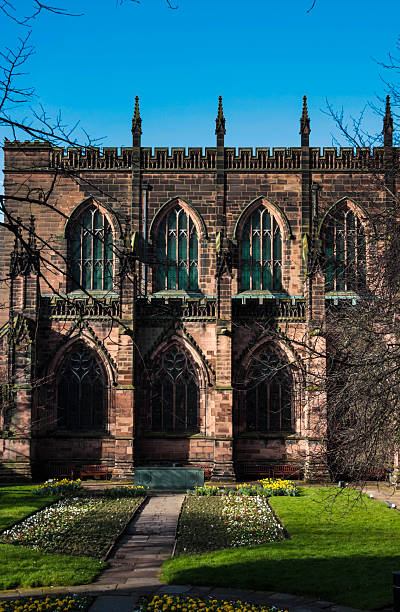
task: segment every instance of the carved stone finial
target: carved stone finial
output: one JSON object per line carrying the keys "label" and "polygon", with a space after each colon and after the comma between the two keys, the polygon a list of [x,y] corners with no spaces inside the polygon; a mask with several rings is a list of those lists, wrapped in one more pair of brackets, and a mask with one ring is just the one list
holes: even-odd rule
{"label": "carved stone finial", "polygon": [[386,100],[386,105],[384,118],[383,123],[383,134],[386,135],[392,136],[394,128],[393,127],[393,120],[391,112],[390,101],[390,95],[387,95]]}
{"label": "carved stone finial", "polygon": [[310,126],[310,119],[308,114],[307,99],[307,98],[304,94],[303,99],[303,103],[302,114],[300,120],[300,134],[305,136],[309,135],[311,131]]}
{"label": "carved stone finial", "polygon": [[37,247],[36,237],[35,226],[35,218],[32,214],[30,217],[29,226],[29,230],[28,245],[31,251],[36,251]]}
{"label": "carved stone finial", "polygon": [[225,135],[226,134],[225,123],[225,119],[223,111],[222,96],[219,96],[218,113],[217,112],[215,135],[221,134]]}
{"label": "carved stone finial", "polygon": [[141,123],[142,125],[142,120],[140,114],[139,102],[139,98],[137,95],[135,98],[135,102],[134,113],[132,121],[132,133],[135,133],[142,134]]}

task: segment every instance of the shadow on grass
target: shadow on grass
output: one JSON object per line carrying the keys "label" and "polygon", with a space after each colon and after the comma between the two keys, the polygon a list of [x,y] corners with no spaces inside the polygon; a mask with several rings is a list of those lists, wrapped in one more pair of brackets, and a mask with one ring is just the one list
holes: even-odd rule
{"label": "shadow on grass", "polygon": [[[199,556],[194,567],[190,569],[190,560],[195,558],[185,555],[177,558],[174,565],[169,570],[169,563],[165,563],[163,576],[169,583],[178,584],[200,585],[283,592],[301,595],[330,601],[355,608],[374,609],[392,604],[392,572],[400,568],[400,556],[383,557],[355,556],[346,558],[332,557],[328,559],[320,558],[274,560],[266,558],[252,562],[253,561],[223,563],[223,553],[219,555],[217,565],[215,557],[209,566],[204,558],[204,564],[199,564]],[[182,561],[179,567],[175,566],[178,559]],[[226,557],[232,553],[227,552]]]}

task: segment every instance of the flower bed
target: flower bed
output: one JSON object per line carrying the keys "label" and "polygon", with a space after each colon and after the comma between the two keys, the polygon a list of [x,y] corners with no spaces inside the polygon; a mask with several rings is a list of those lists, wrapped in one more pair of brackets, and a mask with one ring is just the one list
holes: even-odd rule
{"label": "flower bed", "polygon": [[176,554],[189,553],[200,553],[218,549],[260,544],[281,540],[285,537],[283,528],[270,508],[265,497],[254,496],[250,497],[232,495],[228,496],[190,496],[186,497],[182,510],[179,524]]}
{"label": "flower bed", "polygon": [[174,611],[197,612],[200,610],[203,612],[284,612],[278,608],[269,606],[244,602],[239,600],[235,601],[219,600],[215,599],[205,600],[195,597],[188,597],[165,595],[155,595],[152,599],[146,602],[142,603],[136,612],[169,612]]}
{"label": "flower bed", "polygon": [[81,480],[72,480],[64,479],[60,480],[56,479],[50,479],[45,482],[34,489],[33,491],[36,495],[43,496],[62,496],[74,494],[78,491],[82,489]]}
{"label": "flower bed", "polygon": [[267,497],[276,496],[298,496],[299,492],[294,482],[289,480],[266,478],[250,484],[246,483],[238,484],[234,490],[230,489],[220,488],[214,485],[207,485],[195,487],[192,491],[188,491],[188,495],[201,496],[218,496],[233,495],[256,496],[263,496]]}
{"label": "flower bed", "polygon": [[109,499],[98,496],[83,496],[81,497],[68,497],[26,519],[17,525],[3,532],[0,536],[0,542],[26,546],[43,552],[94,557],[100,557],[105,553],[139,506],[144,497],[134,497]]}
{"label": "flower bed", "polygon": [[73,596],[55,597],[49,597],[37,599],[32,598],[26,599],[21,599],[4,601],[0,601],[0,612],[67,612],[86,611],[91,603],[93,598],[79,595],[71,595]]}

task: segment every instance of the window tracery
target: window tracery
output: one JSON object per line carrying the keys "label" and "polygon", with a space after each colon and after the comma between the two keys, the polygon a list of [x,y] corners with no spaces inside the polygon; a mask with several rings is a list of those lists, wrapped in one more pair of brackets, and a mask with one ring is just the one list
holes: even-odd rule
{"label": "window tracery", "polygon": [[81,345],[76,351],[69,354],[63,362],[58,380],[58,408],[57,423],[59,429],[76,430],[105,430],[105,416],[107,399],[106,390],[106,379],[101,367],[93,352]]}
{"label": "window tracery", "polygon": [[273,290],[278,291],[282,289],[282,240],[280,228],[275,218],[262,204],[250,215],[243,229],[241,241],[241,291],[252,290]]}
{"label": "window tracery", "polygon": [[157,233],[157,290],[177,290],[194,291],[198,289],[198,238],[196,228],[190,216],[178,204],[163,219]]}
{"label": "window tracery", "polygon": [[274,352],[267,350],[255,357],[250,365],[247,376],[247,388],[245,392],[245,431],[274,432],[292,432],[292,378],[287,364],[280,360]]}
{"label": "window tracery", "polygon": [[74,221],[68,239],[68,258],[72,279],[70,283],[71,290],[82,288],[89,291],[96,290],[112,290],[113,278],[113,242],[112,229],[106,216],[102,214],[96,206],[92,205],[83,211],[81,215]]}
{"label": "window tracery", "polygon": [[199,431],[199,394],[197,378],[192,364],[186,353],[174,346],[162,355],[154,370],[154,380],[151,391],[152,430],[162,432],[187,432],[194,433]]}
{"label": "window tracery", "polygon": [[325,225],[325,257],[326,291],[358,291],[366,287],[366,244],[365,231],[361,219],[346,205],[337,208],[329,215]]}

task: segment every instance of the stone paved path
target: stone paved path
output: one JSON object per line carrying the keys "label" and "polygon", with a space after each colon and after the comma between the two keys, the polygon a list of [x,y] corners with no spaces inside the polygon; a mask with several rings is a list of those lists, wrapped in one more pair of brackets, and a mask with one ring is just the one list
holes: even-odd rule
{"label": "stone paved path", "polygon": [[162,584],[158,578],[159,571],[164,561],[172,555],[180,509],[184,498],[183,493],[173,495],[158,495],[150,497],[137,518],[128,525],[126,533],[120,541],[116,551],[108,560],[109,568],[105,570],[95,584],[116,584],[117,589],[124,587],[135,587],[158,586]]}
{"label": "stone paved path", "polygon": [[[32,589],[20,589],[13,591],[0,591],[0,600],[22,597],[75,593],[86,594],[96,596],[89,612],[133,612],[140,597],[166,593],[170,594],[189,595],[195,597],[235,600],[241,599],[250,602],[277,606],[282,609],[292,612],[360,612],[353,609],[310,598],[299,597],[295,595],[268,591],[246,591],[226,588],[196,587],[181,585],[166,585],[160,582],[158,575],[162,564],[172,554],[179,514],[184,495],[180,494],[161,494],[151,496],[136,519],[128,525],[126,532],[119,542],[112,556],[108,559],[109,566],[95,583],[70,587],[52,587]],[[381,491],[376,497],[385,496],[386,492]]]}

